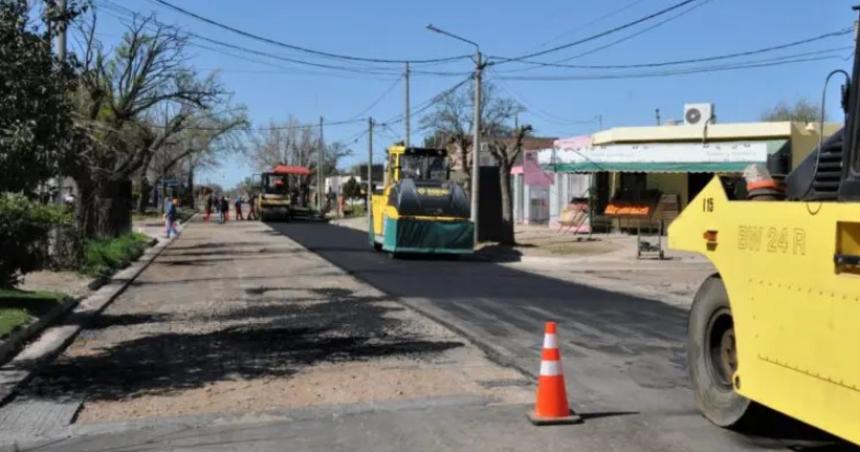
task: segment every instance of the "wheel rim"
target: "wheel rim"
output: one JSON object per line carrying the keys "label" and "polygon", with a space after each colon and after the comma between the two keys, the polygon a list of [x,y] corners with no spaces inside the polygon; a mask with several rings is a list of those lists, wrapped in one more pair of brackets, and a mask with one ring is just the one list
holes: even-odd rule
{"label": "wheel rim", "polygon": [[726,391],[732,391],[732,379],[737,367],[737,352],[731,312],[724,308],[715,312],[710,319],[706,333],[707,352],[706,357],[707,367],[712,379],[717,386]]}

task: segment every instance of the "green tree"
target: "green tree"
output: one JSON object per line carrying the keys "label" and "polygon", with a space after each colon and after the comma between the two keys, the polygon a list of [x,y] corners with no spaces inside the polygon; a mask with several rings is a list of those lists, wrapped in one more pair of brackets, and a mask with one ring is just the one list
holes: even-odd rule
{"label": "green tree", "polygon": [[6,191],[30,193],[42,182],[58,174],[61,167],[68,162],[72,152],[72,138],[77,136],[72,119],[73,106],[68,95],[74,88],[75,79],[72,67],[57,61],[52,53],[50,38],[51,27],[46,27],[44,31],[39,31],[28,25],[30,9],[26,0],[3,0],[0,4],[0,191]]}
{"label": "green tree", "polygon": [[20,274],[35,269],[41,262],[44,252],[44,241],[52,227],[68,222],[68,215],[63,209],[56,205],[48,205],[35,201],[21,194],[0,193],[0,288],[8,288],[15,285]]}
{"label": "green tree", "polygon": [[345,199],[349,199],[360,198],[362,197],[361,189],[360,185],[354,177],[350,177],[343,185],[342,190],[342,194]]}
{"label": "green tree", "polygon": [[[785,102],[781,102],[761,115],[761,120],[773,122],[778,121],[793,121],[809,123],[812,122],[817,122],[821,120],[821,111],[820,106],[805,99],[800,99],[792,105]],[[827,120],[826,113],[824,119]]]}

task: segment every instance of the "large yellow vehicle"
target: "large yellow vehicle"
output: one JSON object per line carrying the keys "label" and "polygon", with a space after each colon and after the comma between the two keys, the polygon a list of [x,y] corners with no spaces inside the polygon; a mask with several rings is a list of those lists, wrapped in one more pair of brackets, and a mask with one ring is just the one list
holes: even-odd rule
{"label": "large yellow vehicle", "polygon": [[388,148],[385,178],[383,188],[373,193],[370,232],[371,243],[376,250],[383,250],[393,254],[406,253],[463,254],[473,252],[474,225],[469,219],[469,204],[463,188],[451,180],[446,150],[398,146]]}
{"label": "large yellow vehicle", "polygon": [[270,172],[261,173],[261,191],[254,201],[262,221],[288,220],[297,215],[307,215],[308,211],[307,204],[307,190],[305,185],[301,183],[301,178],[311,174],[310,169],[300,166],[278,165]]}
{"label": "large yellow vehicle", "polygon": [[765,406],[860,445],[860,315],[860,106],[860,53],[856,48],[853,75],[844,95],[845,127],[824,142],[786,178],[786,200],[733,200],[724,180],[715,177],[669,228],[669,247],[707,255],[719,272],[704,281],[696,294],[689,318],[688,363],[697,403],[705,416],[717,425],[728,427],[749,422]]}

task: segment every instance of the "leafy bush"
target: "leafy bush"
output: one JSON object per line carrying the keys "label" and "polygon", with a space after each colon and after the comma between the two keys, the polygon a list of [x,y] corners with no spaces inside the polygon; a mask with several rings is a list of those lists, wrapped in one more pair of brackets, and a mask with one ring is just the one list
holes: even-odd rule
{"label": "leafy bush", "polygon": [[13,287],[21,273],[36,269],[45,252],[46,239],[49,232],[53,227],[70,223],[72,217],[60,206],[43,204],[29,199],[23,195],[10,193],[0,193],[0,287]]}
{"label": "leafy bush", "polygon": [[84,253],[84,262],[82,268],[82,273],[93,276],[105,276],[111,274],[118,269],[125,267],[132,261],[140,257],[148,246],[150,238],[145,235],[137,233],[133,233],[112,239],[100,240],[91,240],[86,243]]}

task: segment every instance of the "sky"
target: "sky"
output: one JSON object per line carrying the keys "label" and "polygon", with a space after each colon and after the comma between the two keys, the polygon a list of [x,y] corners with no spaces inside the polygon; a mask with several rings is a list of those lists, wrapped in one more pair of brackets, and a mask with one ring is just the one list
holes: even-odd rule
{"label": "sky", "polygon": [[[590,69],[539,67],[501,60],[569,44],[636,20],[676,4],[682,0],[549,0],[530,2],[504,0],[438,0],[430,2],[398,1],[168,0],[172,4],[218,22],[282,43],[338,54],[379,59],[416,60],[473,54],[472,45],[426,30],[428,23],[476,42],[495,64],[486,69],[485,80],[497,86],[499,94],[513,98],[527,110],[519,118],[520,124],[531,124],[539,136],[566,137],[595,132],[602,127],[654,125],[656,108],[664,120],[681,120],[685,103],[712,102],[719,122],[754,121],[775,104],[805,99],[820,103],[825,78],[832,69],[851,70],[853,34],[849,33],[766,54],[681,66],[635,69]],[[249,38],[189,17],[151,0],[94,0],[99,17],[98,34],[105,43],[114,42],[124,29],[117,6],[146,15],[155,14],[158,20],[197,35],[268,54],[264,57],[247,51],[227,50],[193,37],[189,63],[204,73],[216,71],[235,102],[246,106],[256,128],[293,116],[306,123],[339,122],[372,116],[378,123],[398,117],[404,109],[403,63],[373,64],[320,57]],[[692,59],[760,49],[809,38],[850,27],[858,17],[850,8],[857,0],[695,0],[681,8],[616,33],[532,58],[536,61],[583,65],[628,65]],[[411,95],[413,110],[467,78],[475,64],[467,57],[448,63],[412,64]],[[366,120],[324,127],[325,141],[345,141],[355,152],[342,165],[367,161]],[[199,180],[231,187],[254,172],[245,155],[224,156],[220,166],[202,173]],[[380,159],[387,145],[403,138],[403,124],[399,122],[374,133],[374,159]],[[715,66],[745,62],[757,63],[791,55],[793,60],[813,60],[788,64],[720,71],[706,69]],[[842,121],[837,82],[827,92],[829,119]],[[681,68],[706,68],[697,73],[634,77],[630,74],[660,74]],[[412,118],[412,143],[420,143],[423,133],[419,127],[420,113]],[[283,58],[348,68],[348,71],[285,62]]]}

